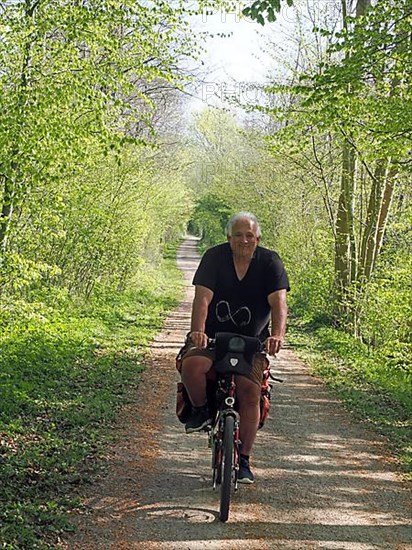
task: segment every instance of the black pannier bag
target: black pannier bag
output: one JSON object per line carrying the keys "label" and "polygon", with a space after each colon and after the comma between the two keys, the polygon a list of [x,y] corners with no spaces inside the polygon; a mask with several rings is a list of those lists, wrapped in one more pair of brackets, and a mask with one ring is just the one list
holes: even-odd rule
{"label": "black pannier bag", "polygon": [[[260,351],[261,345],[260,341],[256,338],[244,336],[240,336],[222,332],[216,334],[215,341],[215,359],[214,368],[216,372],[242,374],[247,374],[250,372],[254,354]],[[176,414],[179,421],[185,424],[189,419],[192,407],[188,394],[183,382],[179,381],[177,384],[176,401]],[[268,416],[270,405],[270,393],[271,387],[268,381],[270,372],[269,363],[263,374],[263,378],[261,388],[259,429],[262,428]],[[216,383],[214,372],[210,372],[210,376],[207,377],[207,395],[209,406],[213,409],[216,405],[215,393],[216,389]],[[184,345],[179,351],[176,357],[176,369],[180,374],[182,367],[182,358],[191,343],[186,341]]]}

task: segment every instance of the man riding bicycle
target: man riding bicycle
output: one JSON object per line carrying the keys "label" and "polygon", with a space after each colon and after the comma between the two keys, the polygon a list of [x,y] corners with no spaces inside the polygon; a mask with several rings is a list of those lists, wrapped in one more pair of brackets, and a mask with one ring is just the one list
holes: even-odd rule
{"label": "man riding bicycle", "polygon": [[[198,432],[211,423],[206,394],[206,377],[213,364],[214,352],[206,348],[209,338],[213,338],[216,332],[228,332],[257,337],[264,343],[266,352],[271,355],[278,353],[282,345],[286,329],[287,311],[286,295],[289,288],[288,278],[280,257],[274,252],[260,246],[261,230],[256,217],[247,211],[232,216],[227,225],[227,242],[213,247],[206,251],[194,276],[195,294],[192,309],[190,340],[191,344],[182,359],[182,379],[192,403],[192,414],[185,426],[187,433]],[[240,425],[241,454],[238,481],[242,483],[253,483],[254,477],[249,465],[249,457],[259,426],[261,385],[264,371],[268,364],[265,355],[255,354],[251,375],[246,376],[238,375],[236,380]]]}

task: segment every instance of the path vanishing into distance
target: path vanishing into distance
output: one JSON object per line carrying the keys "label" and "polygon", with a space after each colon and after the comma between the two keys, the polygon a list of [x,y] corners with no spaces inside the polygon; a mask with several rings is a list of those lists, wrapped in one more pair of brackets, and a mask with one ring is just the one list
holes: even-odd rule
{"label": "path vanishing into distance", "polygon": [[107,457],[109,468],[108,475],[87,489],[83,497],[87,512],[80,513],[74,518],[79,531],[65,540],[61,547],[69,550],[124,549],[206,550],[326,549],[335,550],[412,549],[412,488],[400,479],[383,439],[352,419],[318,379],[308,374],[307,368],[290,349],[285,348],[273,362],[272,373],[285,381],[274,386],[270,417],[257,439],[251,463],[257,482],[251,486],[240,486],[233,499],[228,523],[222,524],[217,518],[219,495],[211,486],[210,452],[205,434],[186,435],[175,415],[175,390],[178,375],[175,369],[174,358],[189,328],[193,291],[191,280],[199,259],[194,238],[188,238],[179,248],[178,263],[185,276],[187,288],[184,300],[170,315],[154,343],[135,399],[119,415],[115,445]]}

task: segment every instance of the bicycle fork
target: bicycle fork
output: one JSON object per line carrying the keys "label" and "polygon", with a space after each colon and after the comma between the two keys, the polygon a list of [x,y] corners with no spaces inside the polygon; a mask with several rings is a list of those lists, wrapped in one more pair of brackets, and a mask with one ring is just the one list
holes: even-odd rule
{"label": "bicycle fork", "polygon": [[217,415],[216,421],[209,434],[209,446],[212,451],[213,485],[213,489],[220,485],[222,478],[222,463],[224,447],[223,442],[223,436],[225,429],[226,419],[229,415],[234,418],[233,433],[233,460],[232,465],[234,490],[238,490],[238,485],[237,481],[239,469],[239,462],[241,442],[239,436],[240,419],[239,414],[234,408],[235,399],[229,395],[224,401],[226,408],[220,410]]}

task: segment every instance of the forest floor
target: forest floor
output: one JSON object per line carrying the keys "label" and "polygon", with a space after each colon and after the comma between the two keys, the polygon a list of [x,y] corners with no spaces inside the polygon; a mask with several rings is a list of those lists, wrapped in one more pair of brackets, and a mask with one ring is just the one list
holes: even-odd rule
{"label": "forest floor", "polygon": [[178,250],[178,262],[186,281],[186,296],[177,309],[172,312],[154,343],[135,398],[119,415],[114,444],[108,455],[108,475],[86,489],[82,497],[85,508],[73,518],[78,532],[66,538],[61,547],[70,550],[122,549],[213,550],[325,549],[354,550],[387,549],[401,550],[412,549],[412,502],[410,485],[402,481],[396,462],[390,454],[385,440],[351,418],[337,399],[330,394],[319,379],[310,375],[306,367],[287,346],[273,362],[272,373],[285,381],[274,386],[270,417],[257,439],[251,461],[256,477],[255,485],[240,487],[233,499],[228,523],[222,524],[217,517],[219,495],[211,487],[210,452],[205,434],[186,435],[175,415],[175,389],[178,378],[173,361],[189,327],[193,290],[191,280],[199,259],[195,239],[187,239]]}

